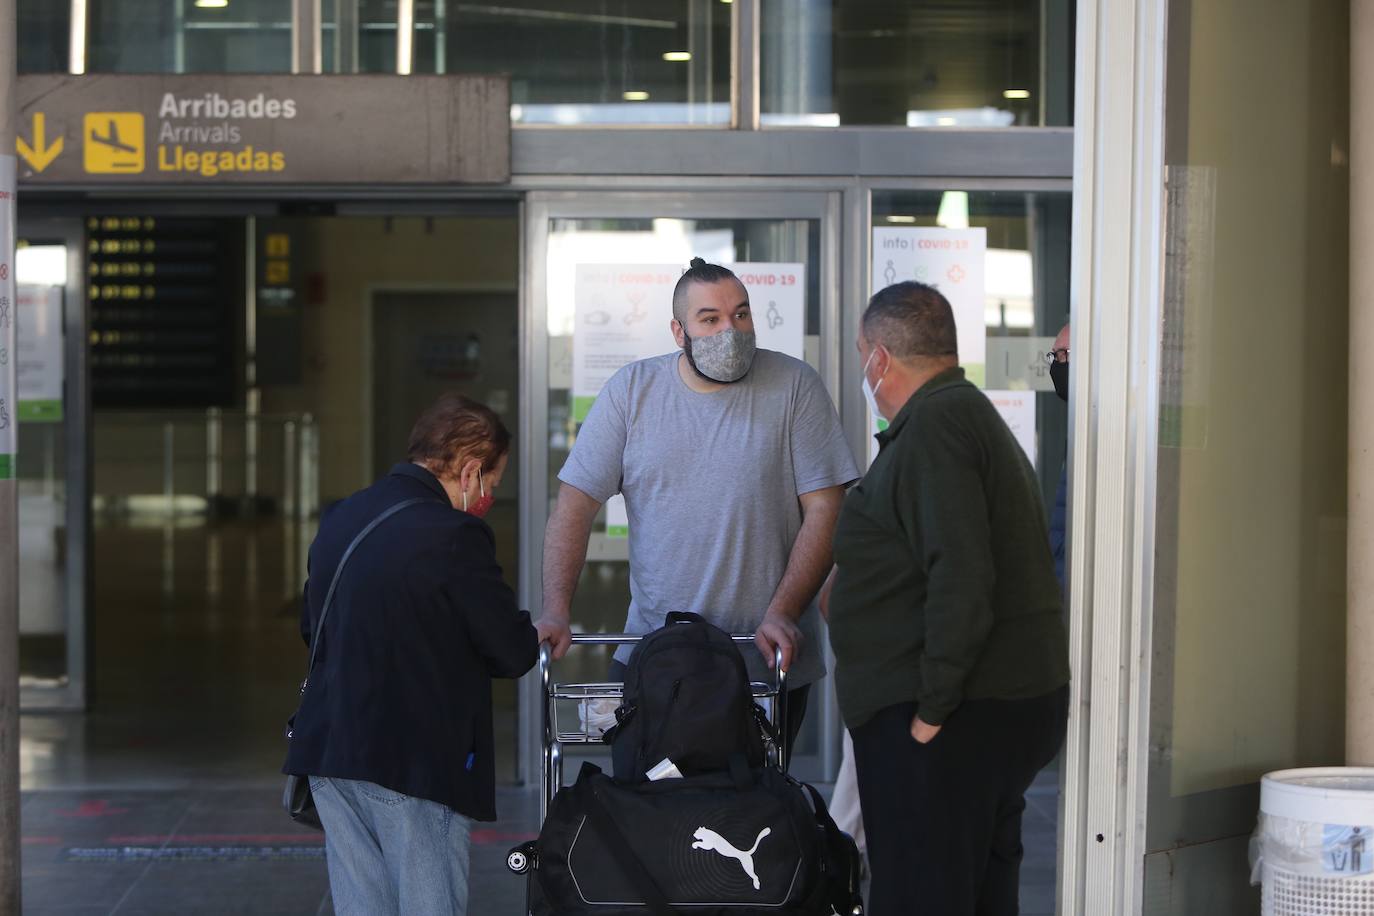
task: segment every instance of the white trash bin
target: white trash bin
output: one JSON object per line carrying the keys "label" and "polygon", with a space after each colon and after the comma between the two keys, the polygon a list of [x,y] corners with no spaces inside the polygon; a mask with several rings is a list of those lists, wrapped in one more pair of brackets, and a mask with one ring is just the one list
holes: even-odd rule
{"label": "white trash bin", "polygon": [[1259,824],[1251,844],[1252,883],[1262,883],[1262,914],[1272,916],[1374,916],[1374,768],[1335,768],[1288,769],[1267,774],[1262,780]]}

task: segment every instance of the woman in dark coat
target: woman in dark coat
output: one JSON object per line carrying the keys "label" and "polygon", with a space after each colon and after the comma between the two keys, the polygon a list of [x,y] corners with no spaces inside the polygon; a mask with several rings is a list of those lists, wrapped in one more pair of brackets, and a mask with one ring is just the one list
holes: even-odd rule
{"label": "woman in dark coat", "polygon": [[415,500],[376,526],[358,545],[343,568],[322,632],[316,660],[290,733],[285,772],[307,776],[324,829],[334,906],[339,914],[463,914],[466,910],[471,822],[495,820],[495,789],[492,678],[517,678],[534,665],[541,636],[505,582],[495,558],[493,533],[483,520],[506,468],[511,436],[491,409],[455,394],[444,395],[419,418],[410,437],[407,462],[395,465],[385,477],[328,510],[312,545],[301,628],[308,644],[319,622],[329,586],[346,550],[362,530],[393,506]]}

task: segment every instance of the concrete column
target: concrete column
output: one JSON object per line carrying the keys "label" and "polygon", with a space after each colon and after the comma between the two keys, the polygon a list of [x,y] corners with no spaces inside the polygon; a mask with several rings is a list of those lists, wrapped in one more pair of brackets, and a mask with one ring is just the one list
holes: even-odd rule
{"label": "concrete column", "polygon": [[1369,256],[1374,249],[1374,0],[1351,0],[1350,117],[1350,332],[1349,391],[1347,699],[1346,758],[1350,765],[1374,765],[1374,259]]}
{"label": "concrete column", "polygon": [[[18,419],[16,399],[15,358],[8,358],[0,368],[0,915],[20,914],[20,852],[18,630],[18,541],[16,444]],[[16,147],[15,100],[17,16],[14,0],[0,0],[0,351],[15,354],[15,291],[14,262]]]}

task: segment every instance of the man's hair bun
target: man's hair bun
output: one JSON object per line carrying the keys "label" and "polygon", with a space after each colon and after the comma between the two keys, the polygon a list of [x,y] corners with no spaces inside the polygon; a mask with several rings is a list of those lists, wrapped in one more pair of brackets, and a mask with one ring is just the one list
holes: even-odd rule
{"label": "man's hair bun", "polygon": [[729,269],[723,266],[710,263],[698,256],[691,259],[689,268],[680,277],[675,287],[673,297],[673,311],[675,319],[685,324],[687,320],[686,291],[689,286],[696,283],[710,284],[729,279],[737,280],[735,274]]}

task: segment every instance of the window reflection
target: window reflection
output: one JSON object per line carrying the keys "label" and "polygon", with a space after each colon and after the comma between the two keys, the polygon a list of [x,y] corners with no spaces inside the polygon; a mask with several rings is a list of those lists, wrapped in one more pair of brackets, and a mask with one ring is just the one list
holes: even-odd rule
{"label": "window reflection", "polygon": [[19,73],[38,72],[64,72],[68,71],[70,4],[51,0],[18,0],[17,7],[18,26],[17,67]]}
{"label": "window reflection", "polygon": [[729,123],[731,7],[719,0],[577,0],[555,3],[544,0],[514,0],[498,3],[417,0],[414,73],[510,73],[513,123],[519,124],[568,125],[595,124],[682,124],[721,125]]}
{"label": "window reflection", "polygon": [[[985,388],[991,391],[1037,391],[1035,464],[1041,476],[1042,495],[1051,506],[1066,456],[1067,413],[1057,399],[1044,357],[1060,327],[1068,321],[1071,197],[1069,193],[1001,191],[992,192],[952,189],[943,191],[875,191],[872,196],[873,229],[908,226],[953,229],[982,228],[986,233],[986,249],[983,267],[986,362]],[[875,289],[909,277],[885,276],[875,260],[872,282]]]}
{"label": "window reflection", "polygon": [[178,73],[211,72],[282,73],[291,71],[292,0],[132,0],[88,0],[88,72],[135,72]]}
{"label": "window reflection", "polygon": [[897,125],[934,128],[978,128],[1069,124],[1071,119],[1073,0],[970,0],[958,3],[907,3],[888,0],[761,0],[760,76],[762,121],[765,126]]}
{"label": "window reflection", "polygon": [[[322,70],[327,73],[394,73],[396,69],[397,12],[395,0],[321,0],[321,42]],[[417,35],[429,26],[420,23],[417,27]]]}

